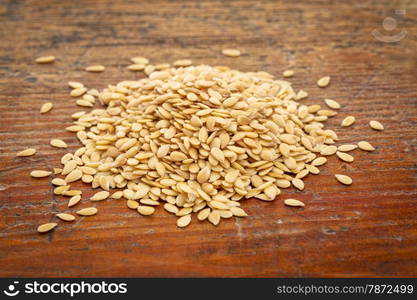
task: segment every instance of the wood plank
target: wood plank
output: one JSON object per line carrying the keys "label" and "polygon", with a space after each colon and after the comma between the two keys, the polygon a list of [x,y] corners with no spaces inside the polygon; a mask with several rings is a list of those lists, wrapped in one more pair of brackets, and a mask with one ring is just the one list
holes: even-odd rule
{"label": "wood plank", "polygon": [[[417,7],[415,1],[253,1],[172,1],[164,0],[142,1],[8,1],[0,3],[1,37],[0,56],[0,276],[107,276],[202,277],[209,276],[232,277],[321,276],[327,277],[380,276],[417,276],[417,88],[415,22]],[[38,224],[53,220],[53,214],[66,208],[66,199],[54,196],[48,179],[31,179],[28,174],[33,168],[51,168],[59,165],[60,156],[66,152],[47,145],[53,136],[67,141],[71,152],[80,146],[74,135],[63,129],[71,123],[70,115],[79,110],[68,94],[67,80],[83,81],[87,86],[100,89],[123,80],[133,80],[144,76],[125,70],[131,56],[145,55],[154,63],[172,62],[177,59],[190,58],[197,64],[225,65],[245,71],[265,70],[279,77],[286,68],[294,69],[293,86],[309,91],[308,105],[329,97],[338,100],[343,106],[338,116],[327,121],[344,142],[370,141],[377,149],[374,153],[354,152],[355,162],[347,165],[332,157],[319,176],[307,176],[305,191],[284,190],[278,200],[271,204],[249,199],[241,205],[251,214],[248,218],[224,220],[218,228],[194,220],[187,229],[177,229],[176,219],[160,209],[151,217],[143,217],[125,207],[125,201],[109,201],[98,203],[99,215],[80,219],[73,224],[61,224],[54,232],[44,235],[34,232]],[[404,29],[409,33],[398,43],[386,43],[376,40],[371,33],[374,29],[393,35]],[[332,175],[337,172],[349,173],[355,181],[350,188],[337,183]],[[306,203],[304,210],[284,207],[282,199],[295,196]],[[382,22],[388,15],[398,20],[398,27],[391,32],[383,31]],[[220,55],[221,48],[240,48],[244,54],[236,59]],[[25,158],[15,158],[15,153],[29,146],[39,149],[36,156]],[[53,54],[58,58],[53,65],[34,64],[35,57]],[[339,128],[340,121],[347,115],[354,115],[358,120],[352,128]],[[93,64],[104,64],[107,70],[99,74],[86,73],[83,68]],[[381,121],[387,130],[381,132],[372,131],[367,124],[372,118]],[[315,84],[317,79],[326,75],[333,77],[329,88],[319,89]],[[39,116],[38,109],[46,101],[54,102],[53,112]],[[87,198],[94,193],[87,185],[77,184]],[[406,15],[395,15],[395,9],[406,9]]]}

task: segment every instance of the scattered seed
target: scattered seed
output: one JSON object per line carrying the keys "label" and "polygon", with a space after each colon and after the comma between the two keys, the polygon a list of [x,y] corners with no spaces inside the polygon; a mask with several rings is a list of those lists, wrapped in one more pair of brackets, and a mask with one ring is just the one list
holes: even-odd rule
{"label": "scattered seed", "polygon": [[108,198],[110,194],[108,191],[101,191],[96,193],[89,199],[92,201],[100,201],[104,200]]}
{"label": "scattered seed", "polygon": [[62,169],[60,168],[53,168],[53,171],[55,175],[60,174],[62,171]]}
{"label": "scattered seed", "polygon": [[292,70],[287,70],[283,72],[283,77],[288,78],[293,76],[294,75],[294,71]]}
{"label": "scattered seed", "polygon": [[303,90],[301,90],[297,93],[296,98],[296,100],[301,100],[308,97],[308,93]]}
{"label": "scattered seed", "polygon": [[294,199],[288,198],[290,199],[285,199],[284,202],[285,205],[295,207],[304,207],[305,205],[302,201]]}
{"label": "scattered seed", "polygon": [[40,178],[49,176],[53,173],[49,171],[39,170],[33,170],[35,171],[31,171],[30,175],[35,178]]}
{"label": "scattered seed", "polygon": [[346,162],[353,162],[354,158],[354,157],[348,154],[343,152],[337,151],[336,154],[340,159]]}
{"label": "scattered seed", "polygon": [[66,148],[68,147],[66,143],[63,141],[59,139],[53,139],[50,141],[50,145],[57,148]]}
{"label": "scattered seed", "polygon": [[223,55],[231,57],[235,57],[240,56],[241,53],[240,50],[234,49],[223,49],[222,52]]}
{"label": "scattered seed", "polygon": [[69,201],[68,203],[68,207],[70,207],[74,206],[80,202],[81,198],[81,196],[79,195],[74,195],[76,196],[72,196]]}
{"label": "scattered seed", "polygon": [[353,181],[352,180],[349,176],[344,175],[340,174],[335,174],[336,179],[341,183],[347,185],[351,185]]}
{"label": "scattered seed", "polygon": [[44,57],[40,57],[36,58],[36,63],[41,64],[53,63],[55,60],[55,56],[42,56]]}
{"label": "scattered seed", "polygon": [[83,175],[81,171],[78,169],[76,169],[72,171],[65,177],[65,181],[68,183],[70,183],[79,180],[82,176]]}
{"label": "scattered seed", "polygon": [[290,182],[294,185],[293,186],[300,190],[303,190],[304,188],[304,183],[301,179],[297,178],[295,178]]}
{"label": "scattered seed", "polygon": [[75,220],[75,216],[71,215],[72,214],[63,213],[60,213],[56,214],[57,217],[64,221],[73,221]]}
{"label": "scattered seed", "polygon": [[94,104],[86,100],[82,99],[78,99],[76,102],[77,105],[83,107],[93,107],[94,105]]}
{"label": "scattered seed", "polygon": [[64,191],[62,195],[71,197],[77,195],[81,195],[82,193],[82,191],[78,190],[66,190],[68,191]]}
{"label": "scattered seed", "polygon": [[133,65],[129,65],[127,68],[128,70],[133,71],[143,71],[145,69],[146,65],[144,64],[131,64]]}
{"label": "scattered seed", "polygon": [[149,64],[149,60],[148,59],[144,57],[138,56],[139,57],[135,57],[131,58],[131,60],[134,64],[138,64],[147,65]]}
{"label": "scattered seed", "polygon": [[28,148],[26,149],[21,151],[16,154],[16,156],[21,157],[25,157],[34,155],[36,153],[36,149],[32,148]]}
{"label": "scattered seed", "polygon": [[355,117],[353,116],[346,116],[348,117],[344,118],[341,124],[342,127],[348,127],[352,125],[355,121]]}
{"label": "scattered seed", "polygon": [[69,81],[68,84],[70,88],[75,89],[80,88],[84,88],[84,84],[80,83],[81,82]]}
{"label": "scattered seed", "polygon": [[60,178],[55,178],[50,182],[54,185],[59,186],[63,186],[67,185],[66,181]]}
{"label": "scattered seed", "polygon": [[79,87],[81,88],[76,88],[72,90],[71,89],[70,96],[73,97],[77,97],[81,96],[87,92],[87,89],[84,87]]}
{"label": "scattered seed", "polygon": [[62,185],[64,186],[59,186],[55,188],[54,187],[53,193],[56,195],[62,195],[62,194],[70,189],[70,186],[68,185]]}
{"label": "scattered seed", "polygon": [[327,106],[333,109],[340,109],[341,106],[340,105],[337,101],[330,99],[326,99],[324,100]]}
{"label": "scattered seed", "polygon": [[85,70],[88,72],[103,72],[105,69],[105,67],[101,65],[94,65],[87,67]]}
{"label": "scattered seed", "polygon": [[384,130],[384,126],[379,122],[374,120],[371,120],[369,123],[370,127],[375,130],[381,131]]}
{"label": "scattered seed", "polygon": [[361,141],[357,143],[359,144],[358,145],[359,149],[366,151],[374,151],[375,149],[369,142],[365,141]]}
{"label": "scattered seed", "polygon": [[358,148],[358,146],[353,144],[344,144],[346,145],[341,145],[338,147],[338,151],[347,152],[354,150]]}
{"label": "scattered seed", "polygon": [[337,151],[337,147],[333,145],[329,146],[327,146],[322,148],[320,152],[321,155],[329,156],[335,154]]}
{"label": "scattered seed", "polygon": [[45,233],[50,231],[55,228],[58,224],[56,223],[46,223],[44,224],[43,224],[39,226],[38,225],[37,231],[40,233]]}
{"label": "scattered seed", "polygon": [[41,106],[40,113],[43,114],[49,112],[53,107],[53,103],[49,102],[48,102],[46,103],[45,103]]}
{"label": "scattered seed", "polygon": [[326,76],[321,78],[317,81],[317,85],[322,88],[326,87],[328,86],[330,82],[330,77],[328,76]]}
{"label": "scattered seed", "polygon": [[93,207],[89,207],[87,208],[86,208],[79,210],[76,212],[78,215],[85,216],[90,216],[94,215],[98,212],[97,208]]}

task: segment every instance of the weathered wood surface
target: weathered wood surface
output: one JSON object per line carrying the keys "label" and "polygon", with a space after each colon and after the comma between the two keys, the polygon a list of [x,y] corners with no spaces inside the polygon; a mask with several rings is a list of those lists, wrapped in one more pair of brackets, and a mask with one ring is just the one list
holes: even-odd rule
{"label": "weathered wood surface", "polygon": [[[416,1],[163,1],[21,1],[9,0],[0,3],[0,221],[0,276],[197,276],[266,276],[417,276],[417,100]],[[320,101],[325,97],[338,100],[343,106],[339,114],[328,122],[345,142],[369,141],[378,148],[374,153],[354,152],[355,163],[342,163],[334,156],[318,176],[307,177],[305,191],[284,190],[279,199],[272,203],[249,200],[242,205],[250,214],[249,218],[224,220],[217,229],[208,223],[200,224],[195,219],[185,231],[175,227],[176,219],[160,209],[154,216],[145,218],[126,208],[124,201],[109,201],[97,204],[100,213],[94,217],[78,219],[73,225],[62,223],[52,234],[40,235],[35,232],[37,225],[54,219],[52,214],[66,209],[66,199],[54,196],[48,179],[31,179],[28,174],[33,168],[51,168],[59,165],[60,156],[66,151],[48,147],[49,138],[62,137],[74,151],[79,145],[74,135],[63,130],[71,123],[70,114],[79,110],[68,95],[67,80],[80,80],[90,87],[101,88],[121,80],[139,78],[143,75],[126,71],[130,56],[143,55],[155,62],[169,62],[182,58],[192,58],[195,63],[226,65],[244,70],[265,70],[280,77],[283,69],[295,69],[294,87],[308,90],[310,97],[305,103]],[[376,40],[371,33],[374,28],[389,36],[407,29],[407,36],[398,43],[386,43]],[[285,208],[281,200],[289,196],[305,200],[305,209]],[[332,175],[337,172],[350,174],[355,182],[350,188],[338,184]],[[240,58],[226,58],[219,51],[227,47],[235,47],[244,51]],[[398,27],[391,32],[383,31],[382,22],[388,15],[398,20]],[[50,65],[36,65],[33,60],[40,55],[56,55],[57,61]],[[39,153],[29,158],[17,158],[14,153],[29,146],[37,148]],[[103,74],[91,74],[83,71],[85,66],[98,63],[108,67]],[[355,115],[358,122],[351,128],[340,128],[339,123],[345,115]],[[314,83],[324,74],[332,77],[331,86],[320,90]],[[380,120],[387,129],[382,132],[372,131],[367,124],[370,119]],[[55,105],[53,112],[39,116],[40,104],[51,100]],[[83,190],[85,197],[94,193],[87,185],[74,184]],[[406,15],[394,15],[394,9],[405,9]]]}

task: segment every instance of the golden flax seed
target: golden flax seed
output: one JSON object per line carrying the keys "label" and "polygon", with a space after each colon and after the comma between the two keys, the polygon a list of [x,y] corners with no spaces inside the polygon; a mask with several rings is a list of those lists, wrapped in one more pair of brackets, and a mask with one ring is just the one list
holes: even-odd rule
{"label": "golden flax seed", "polygon": [[28,148],[26,149],[21,151],[16,154],[16,156],[21,157],[25,157],[34,155],[36,153],[36,149],[32,148]]}

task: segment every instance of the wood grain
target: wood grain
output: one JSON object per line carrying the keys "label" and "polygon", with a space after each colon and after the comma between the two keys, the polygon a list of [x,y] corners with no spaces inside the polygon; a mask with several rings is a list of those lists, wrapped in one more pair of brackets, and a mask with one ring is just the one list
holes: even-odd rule
{"label": "wood grain", "polygon": [[[410,1],[221,1],[172,1],[164,0],[142,1],[21,1],[9,0],[0,3],[1,37],[0,60],[0,276],[75,276],[202,277],[206,276],[235,277],[321,276],[332,277],[417,276],[417,100],[416,1]],[[307,90],[311,96],[304,103],[314,103],[325,98],[337,99],[343,106],[338,116],[329,120],[328,126],[335,129],[343,142],[370,141],[377,149],[373,154],[354,150],[355,162],[350,165],[332,157],[319,176],[307,176],[305,191],[285,190],[273,204],[249,199],[242,204],[251,217],[223,221],[218,228],[194,220],[187,229],[177,229],[176,219],[159,209],[153,217],[143,217],[125,207],[125,201],[109,201],[97,204],[100,213],[94,217],[79,218],[73,225],[58,221],[59,227],[52,233],[41,235],[34,232],[38,224],[54,220],[54,212],[67,211],[65,198],[54,196],[48,179],[30,179],[29,172],[35,168],[51,168],[59,165],[60,156],[66,151],[48,146],[50,139],[58,137],[67,142],[71,151],[80,146],[74,135],[63,130],[71,121],[70,114],[79,110],[68,94],[67,80],[76,80],[98,89],[119,81],[140,78],[144,75],[127,71],[128,57],[144,55],[157,64],[187,57],[200,64],[225,65],[245,71],[265,70],[279,77],[286,68],[295,69],[294,88]],[[398,43],[386,43],[376,40],[371,33],[375,29],[392,36],[404,28],[408,35]],[[302,210],[284,207],[282,199],[295,196],[307,204]],[[333,177],[334,173],[347,173],[355,180],[351,187],[341,186]],[[388,15],[398,20],[398,27],[392,32],[383,31],[382,22]],[[239,48],[244,55],[237,58],[226,58],[219,53],[226,47]],[[36,65],[33,59],[44,55],[54,55],[58,58],[53,65]],[[34,157],[16,158],[15,153],[29,146],[39,149]],[[352,128],[340,128],[339,123],[346,115],[354,115],[358,120]],[[83,68],[93,64],[104,64],[107,70],[99,74],[86,73]],[[367,124],[372,118],[381,121],[387,130],[381,132],[372,131]],[[322,90],[315,85],[317,79],[326,75],[333,77],[330,86]],[[44,116],[38,113],[41,103],[52,101],[56,107]],[[95,193],[87,185],[73,184],[83,190],[85,198]],[[405,15],[394,15],[395,8],[407,10]]]}

